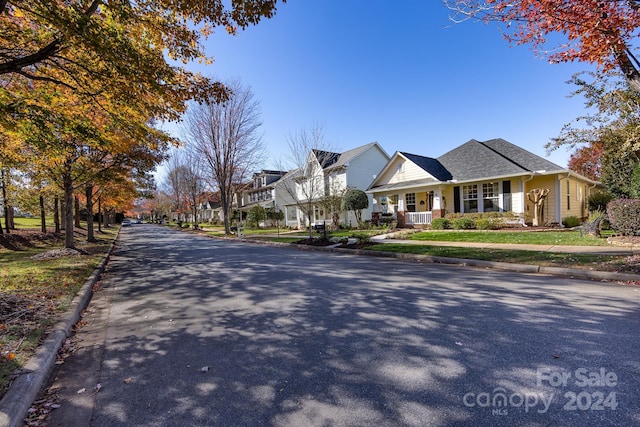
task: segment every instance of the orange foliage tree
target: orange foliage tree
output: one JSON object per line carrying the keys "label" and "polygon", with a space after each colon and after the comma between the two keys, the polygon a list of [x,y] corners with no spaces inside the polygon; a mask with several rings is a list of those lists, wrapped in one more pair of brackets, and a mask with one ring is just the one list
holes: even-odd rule
{"label": "orange foliage tree", "polygon": [[[614,70],[620,70],[635,90],[640,92],[640,74],[639,63],[632,51],[633,44],[640,26],[640,2],[635,0],[515,0],[445,0],[445,4],[454,12],[452,18],[456,22],[471,18],[502,23],[501,28],[506,39],[517,44],[530,44],[552,62],[581,61],[596,64],[605,74]],[[562,34],[565,40],[557,46],[549,46],[549,40],[553,34]]]}
{"label": "orange foliage tree", "polygon": [[602,165],[602,160],[604,153],[604,144],[600,141],[595,141],[586,146],[580,147],[575,150],[569,158],[568,165],[569,169],[595,181],[599,181],[601,177]]}

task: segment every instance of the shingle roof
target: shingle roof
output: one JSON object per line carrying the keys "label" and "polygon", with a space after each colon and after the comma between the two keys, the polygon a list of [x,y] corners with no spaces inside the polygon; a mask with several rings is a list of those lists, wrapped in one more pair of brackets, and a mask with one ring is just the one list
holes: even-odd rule
{"label": "shingle roof", "polygon": [[510,143],[502,139],[495,139],[484,142],[472,140],[436,158],[450,173],[453,179],[463,181],[479,179],[544,170],[551,171],[563,170],[565,169],[549,161]]}
{"label": "shingle roof", "polygon": [[323,169],[332,166],[337,161],[341,154],[337,153],[315,149],[311,150]]}
{"label": "shingle roof", "polygon": [[346,151],[340,154],[336,162],[332,166],[336,167],[341,166],[346,164],[350,161],[366,151],[373,146],[378,143],[372,142],[373,143],[366,144],[362,146]]}
{"label": "shingle roof", "polygon": [[417,155],[404,152],[399,152],[404,156],[415,164],[420,167],[431,175],[435,178],[440,181],[447,181],[452,179],[451,173],[436,159]]}
{"label": "shingle roof", "polygon": [[404,181],[390,184],[375,185],[371,185],[367,190],[373,190],[377,191],[386,190],[390,190],[406,188],[417,186],[427,185],[439,183],[441,181],[431,178],[421,179],[408,181]]}
{"label": "shingle roof", "polygon": [[530,171],[539,171],[544,170],[549,171],[562,170],[566,169],[550,161],[532,153],[503,139],[499,138],[483,142],[485,146],[493,150]]}

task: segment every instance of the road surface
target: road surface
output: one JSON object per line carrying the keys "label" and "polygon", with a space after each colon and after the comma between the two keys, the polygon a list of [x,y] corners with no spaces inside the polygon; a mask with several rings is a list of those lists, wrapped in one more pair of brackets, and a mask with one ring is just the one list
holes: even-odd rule
{"label": "road surface", "polygon": [[148,224],[137,224],[122,230],[119,244],[76,338],[80,348],[59,370],[55,384],[61,388],[61,408],[55,411],[51,425],[132,426],[497,426],[618,426],[640,424],[640,297],[639,287],[433,264],[426,264],[212,239]]}

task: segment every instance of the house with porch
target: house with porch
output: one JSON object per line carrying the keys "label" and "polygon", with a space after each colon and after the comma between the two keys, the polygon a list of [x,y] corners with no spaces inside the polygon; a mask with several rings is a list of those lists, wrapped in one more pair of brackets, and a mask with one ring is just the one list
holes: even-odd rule
{"label": "house with porch", "polygon": [[[389,156],[378,143],[373,142],[341,153],[314,149],[309,153],[307,163],[303,168],[293,170],[287,178],[278,183],[281,192],[290,196],[290,200],[282,205],[284,209],[286,222],[288,226],[300,228],[324,223],[329,224],[336,220],[341,224],[358,225],[353,212],[338,212],[340,209],[332,209],[331,204],[339,203],[342,195],[347,188],[357,188],[365,191],[380,171],[389,160]],[[362,212],[363,220],[370,219],[373,205],[373,198],[369,194],[369,208]]]}
{"label": "house with porch", "polygon": [[198,205],[198,211],[199,221],[206,223],[211,223],[223,220],[222,215],[222,205],[218,197],[208,197]]}
{"label": "house with porch", "polygon": [[366,191],[372,195],[374,215],[390,215],[397,219],[399,226],[427,226],[434,218],[444,217],[447,213],[512,212],[524,223],[531,223],[534,206],[527,198],[527,193],[533,189],[540,188],[549,190],[542,214],[542,224],[561,223],[564,217],[575,216],[584,220],[588,215],[588,197],[600,184],[519,147],[503,139],[493,139],[484,142],[472,140],[436,158],[401,152],[395,153]]}
{"label": "house with porch", "polygon": [[248,210],[257,205],[266,208],[272,208],[276,206],[275,187],[275,183],[288,173],[285,171],[263,170],[253,174],[251,186],[244,187],[244,194],[245,204],[240,208],[244,210]]}

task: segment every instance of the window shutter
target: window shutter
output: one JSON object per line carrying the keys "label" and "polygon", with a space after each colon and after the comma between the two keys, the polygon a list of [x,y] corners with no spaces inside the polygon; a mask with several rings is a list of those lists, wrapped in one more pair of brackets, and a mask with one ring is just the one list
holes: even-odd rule
{"label": "window shutter", "polygon": [[454,211],[455,213],[459,213],[461,212],[460,205],[460,187],[456,185],[453,189],[454,196]]}

